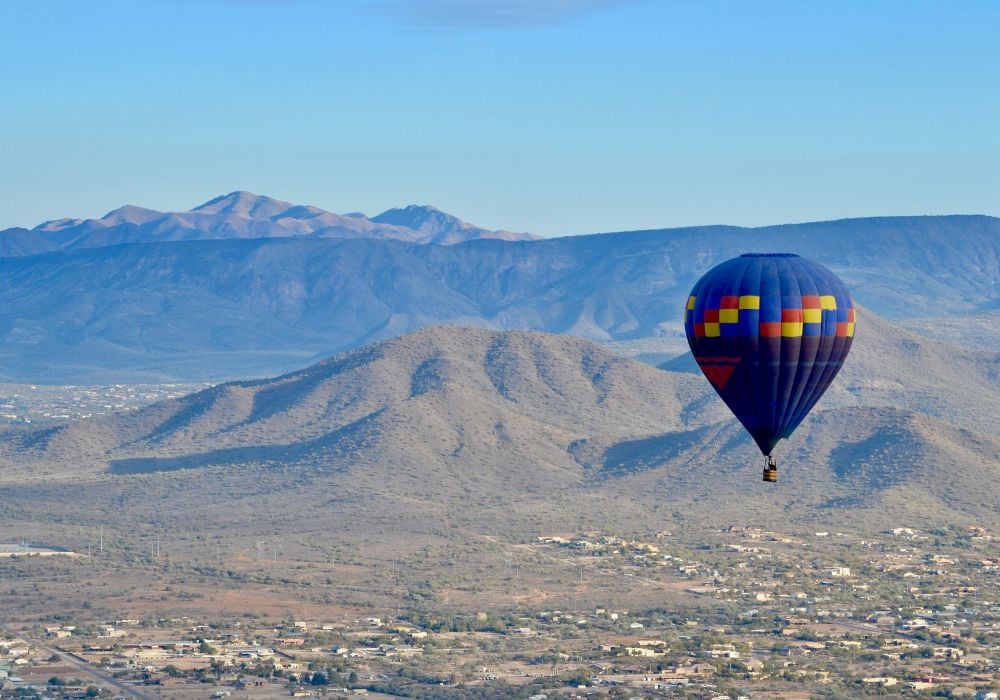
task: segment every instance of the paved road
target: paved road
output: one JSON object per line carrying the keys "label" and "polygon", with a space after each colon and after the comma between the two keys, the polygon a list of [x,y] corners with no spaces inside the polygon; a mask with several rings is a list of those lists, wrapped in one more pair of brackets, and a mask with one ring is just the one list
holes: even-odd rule
{"label": "paved road", "polygon": [[[90,664],[82,658],[70,652],[47,645],[18,632],[18,636],[33,643],[36,647],[45,651],[50,655],[55,655],[79,671],[103,684],[119,690],[124,696],[136,700],[155,700],[154,697],[143,691],[132,686],[127,685],[96,667]],[[4,620],[0,619],[0,630],[8,631]]]}
{"label": "paved road", "polygon": [[876,626],[868,624],[842,620],[839,620],[833,623],[839,625],[875,635],[882,634],[888,636],[900,637],[907,638],[916,642],[921,643],[925,646],[931,646],[928,642],[918,637],[913,633],[895,627],[890,630],[882,629]]}
{"label": "paved road", "polygon": [[64,661],[81,672],[95,679],[101,683],[116,689],[126,696],[138,700],[155,700],[152,696],[133,686],[128,685],[90,664],[80,657],[72,653],[57,648],[38,645],[42,649],[51,654],[57,655]]}

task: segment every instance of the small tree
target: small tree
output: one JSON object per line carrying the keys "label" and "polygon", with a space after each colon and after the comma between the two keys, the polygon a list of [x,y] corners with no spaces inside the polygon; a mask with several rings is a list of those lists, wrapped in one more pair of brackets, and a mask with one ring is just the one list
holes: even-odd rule
{"label": "small tree", "polygon": [[329,678],[327,674],[323,671],[318,671],[313,674],[310,683],[315,686],[326,685],[330,684],[329,683]]}

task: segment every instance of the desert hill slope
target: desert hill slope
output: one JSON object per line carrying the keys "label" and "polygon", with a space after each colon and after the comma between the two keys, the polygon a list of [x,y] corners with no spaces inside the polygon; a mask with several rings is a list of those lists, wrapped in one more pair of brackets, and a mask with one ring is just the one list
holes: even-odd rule
{"label": "desert hill slope", "polygon": [[[292,461],[321,456],[337,459],[382,461],[392,454],[396,459],[478,461],[486,450],[489,461],[538,462],[572,470],[577,467],[566,449],[570,442],[590,434],[633,436],[683,428],[700,413],[682,416],[685,404],[708,389],[698,377],[661,371],[615,355],[582,339],[515,331],[503,333],[468,328],[433,327],[341,355],[275,379],[228,383],[131,413],[75,423],[46,433],[33,456],[45,459],[71,457],[80,464],[88,454],[99,467],[120,471],[134,469],[120,460],[151,457],[148,469],[158,469],[157,459],[171,458],[170,468],[249,461],[258,448],[268,461]],[[722,416],[707,409],[713,420]]]}
{"label": "desert hill slope", "polygon": [[[476,240],[449,246],[429,246],[390,240],[301,237],[179,241],[50,252],[31,256],[0,258],[0,365],[8,380],[61,382],[143,380],[199,380],[274,374],[302,366],[313,359],[439,323],[526,329],[577,335],[600,341],[680,335],[682,302],[697,278],[720,260],[748,251],[777,250],[802,253],[828,265],[845,279],[858,302],[881,316],[902,322],[912,317],[940,316],[994,308],[1000,297],[1000,220],[987,217],[897,217],[762,228],[710,227],[595,235],[533,241]],[[147,215],[131,211],[125,218],[137,222]]]}
{"label": "desert hill slope", "polygon": [[[338,518],[328,505],[346,497],[355,508],[398,508],[430,522],[444,511],[473,524],[497,507],[539,527],[562,519],[579,523],[648,521],[650,517],[720,521],[752,515],[886,524],[890,519],[995,520],[993,483],[1000,460],[1000,442],[984,422],[970,427],[899,405],[906,392],[850,391],[851,385],[872,386],[884,376],[880,340],[859,334],[856,364],[841,393],[823,400],[790,442],[779,450],[784,472],[777,489],[760,485],[757,451],[702,378],[687,373],[662,371],[615,355],[582,339],[522,332],[436,327],[360,349],[275,379],[229,383],[132,413],[42,431],[9,433],[4,441],[4,479],[15,492],[43,482],[44,499],[65,499],[83,480],[99,501],[124,488],[140,517],[160,517],[150,495],[167,488],[182,497],[165,517],[181,517],[225,484],[227,498],[252,498],[260,523],[282,513],[282,499],[271,500],[256,491],[263,483],[297,503],[303,517]],[[983,401],[975,386],[996,367],[994,358],[973,353],[966,360],[967,379],[946,374],[937,386],[971,402]],[[912,362],[931,392],[936,371],[932,354],[915,353]],[[994,399],[979,410],[997,411]],[[934,478],[945,467],[949,478]]]}

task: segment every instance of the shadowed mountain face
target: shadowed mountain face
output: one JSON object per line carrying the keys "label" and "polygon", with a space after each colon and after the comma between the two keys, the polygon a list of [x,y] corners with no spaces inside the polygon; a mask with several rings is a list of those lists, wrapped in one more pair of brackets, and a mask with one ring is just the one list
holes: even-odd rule
{"label": "shadowed mountain face", "polygon": [[431,207],[412,205],[403,209],[393,209],[371,219],[359,214],[338,215],[312,206],[296,205],[246,192],[237,191],[211,200],[187,212],[165,213],[130,205],[119,208],[96,220],[62,219],[45,222],[32,231],[34,238],[23,229],[0,230],[0,254],[13,255],[31,254],[55,248],[72,250],[124,244],[187,240],[291,237],[392,239],[410,242],[447,244],[484,237],[513,240],[532,239],[531,235],[481,229]]}
{"label": "shadowed mountain face", "polygon": [[[1000,302],[1000,220],[987,217],[909,217],[856,220],[759,228],[709,227],[596,235],[533,241],[474,240],[448,247],[366,238],[336,240],[313,236],[250,239],[257,221],[279,221],[290,230],[326,215],[268,200],[231,197],[217,199],[179,217],[261,216],[224,239],[87,248],[0,259],[0,378],[19,381],[215,380],[222,377],[259,376],[292,369],[329,354],[438,323],[528,329],[577,335],[601,341],[682,335],[683,301],[698,277],[719,261],[749,251],[795,251],[829,266],[844,279],[858,303],[905,326],[910,317],[937,317],[977,311],[987,314]],[[387,219],[419,229],[439,217],[405,209],[386,212]],[[100,229],[103,233],[156,223],[145,211],[127,211],[112,217],[125,223]],[[57,222],[46,225],[63,246],[71,249],[82,224]],[[162,235],[181,238],[197,228],[166,228]]]}
{"label": "shadowed mountain face", "polygon": [[[899,356],[899,372],[921,374],[920,390],[945,395],[981,414],[978,422],[954,417],[948,407],[926,405],[900,391],[880,389],[887,354],[895,358],[911,339],[868,315],[844,375],[790,440],[778,447],[783,479],[775,489],[760,485],[758,451],[702,378],[686,372],[663,371],[616,356],[582,339],[516,331],[500,333],[480,329],[434,327],[347,353],[275,379],[229,383],[130,413],[42,431],[10,430],[2,442],[3,479],[11,487],[36,480],[168,479],[180,492],[207,481],[193,474],[210,473],[227,485],[227,498],[246,491],[239,474],[282,476],[281,489],[300,494],[303,505],[339,496],[422,513],[472,513],[484,504],[523,511],[542,508],[547,518],[570,517],[573,503],[586,502],[602,517],[627,519],[653,501],[678,517],[711,521],[786,513],[794,518],[862,519],[882,527],[892,519],[923,518],[928,522],[996,521],[991,485],[1000,456],[1000,443],[991,429],[998,406],[994,396],[981,393],[977,385],[998,373],[997,356],[969,352],[951,374],[941,372],[936,345]],[[260,500],[258,518],[270,518],[268,501]],[[932,478],[945,468],[948,480]]]}

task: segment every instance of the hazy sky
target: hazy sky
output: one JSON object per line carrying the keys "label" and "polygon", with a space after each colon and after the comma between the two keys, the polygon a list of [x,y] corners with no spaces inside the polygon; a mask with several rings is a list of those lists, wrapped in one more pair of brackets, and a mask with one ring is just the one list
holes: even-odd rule
{"label": "hazy sky", "polygon": [[126,202],[163,210],[187,209],[221,193],[242,189],[340,212],[358,210],[371,214],[406,203],[430,203],[480,225],[549,235],[710,223],[759,224],[873,215],[1000,212],[1000,2],[881,0],[304,0],[0,0],[0,226],[33,226],[50,217],[96,217]]}

